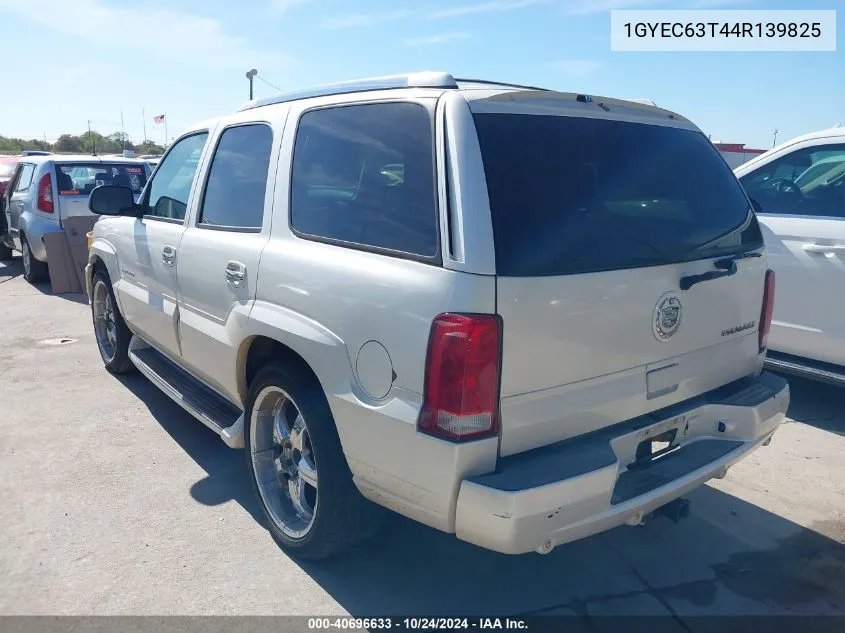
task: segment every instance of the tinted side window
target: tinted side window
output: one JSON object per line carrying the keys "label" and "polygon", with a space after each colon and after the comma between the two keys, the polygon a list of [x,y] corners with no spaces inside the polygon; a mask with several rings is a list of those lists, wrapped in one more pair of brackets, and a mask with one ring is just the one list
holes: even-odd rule
{"label": "tinted side window", "polygon": [[199,162],[208,134],[204,132],[186,137],[178,141],[171,149],[161,163],[150,184],[144,211],[145,215],[172,219],[183,220],[186,214],[188,197],[197,171]]}
{"label": "tinted side window", "polygon": [[424,107],[410,103],[384,103],[331,108],[308,112],[302,116],[297,133],[293,160],[290,209],[292,228],[300,234],[390,250],[426,257],[435,257],[438,252],[439,238],[437,229],[432,130],[430,116]]}
{"label": "tinted side window", "polygon": [[16,186],[15,192],[23,192],[28,190],[31,183],[35,167],[33,164],[23,164],[21,167]]}
{"label": "tinted side window", "polygon": [[740,181],[748,194],[760,203],[763,213],[839,217],[845,218],[845,145],[830,144],[797,150],[770,162],[743,176]]}
{"label": "tinted side window", "polygon": [[233,127],[224,131],[217,146],[209,172],[199,220],[199,225],[249,228],[260,228],[262,224],[265,196],[273,135],[271,128],[262,124]]}

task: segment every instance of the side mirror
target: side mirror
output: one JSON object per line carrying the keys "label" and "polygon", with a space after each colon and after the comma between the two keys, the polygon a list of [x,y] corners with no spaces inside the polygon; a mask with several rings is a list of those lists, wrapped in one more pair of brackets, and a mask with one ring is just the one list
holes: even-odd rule
{"label": "side mirror", "polygon": [[749,200],[752,207],[755,213],[761,213],[763,212],[763,208],[761,204],[754,198],[749,197]]}
{"label": "side mirror", "polygon": [[126,215],[131,216],[137,215],[138,208],[134,200],[134,196],[132,190],[127,187],[115,185],[102,185],[97,187],[91,192],[88,205],[91,212],[99,215],[116,216]]}

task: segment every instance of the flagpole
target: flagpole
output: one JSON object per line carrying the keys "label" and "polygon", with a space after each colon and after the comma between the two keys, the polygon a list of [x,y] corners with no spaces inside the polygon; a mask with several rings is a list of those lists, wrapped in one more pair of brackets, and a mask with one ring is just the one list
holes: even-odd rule
{"label": "flagpole", "polygon": [[126,140],[124,120],[122,106],[122,104],[120,108],[121,120],[121,132],[122,148],[125,152],[126,148]]}
{"label": "flagpole", "polygon": [[166,116],[166,112],[164,116],[165,130],[165,141],[164,146],[165,150],[167,149],[169,136],[168,135],[168,125]]}
{"label": "flagpole", "polygon": [[143,129],[144,144],[146,145],[147,141],[146,132],[146,123],[145,112],[145,108],[142,107],[142,111]]}

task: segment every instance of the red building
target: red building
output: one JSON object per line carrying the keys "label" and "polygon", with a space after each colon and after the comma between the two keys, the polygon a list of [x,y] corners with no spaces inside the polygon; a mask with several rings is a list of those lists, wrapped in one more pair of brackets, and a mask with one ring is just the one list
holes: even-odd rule
{"label": "red building", "polygon": [[735,143],[729,143],[715,142],[712,144],[717,148],[731,168],[734,169],[742,164],[763,153],[768,150],[748,148],[743,144]]}

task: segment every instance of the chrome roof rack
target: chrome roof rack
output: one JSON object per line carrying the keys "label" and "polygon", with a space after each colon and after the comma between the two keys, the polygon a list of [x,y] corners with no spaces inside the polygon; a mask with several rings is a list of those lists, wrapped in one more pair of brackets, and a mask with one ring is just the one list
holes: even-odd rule
{"label": "chrome roof rack", "polygon": [[324,85],[302,90],[286,92],[270,97],[249,101],[240,107],[240,111],[281,103],[315,97],[379,90],[409,88],[430,88],[453,89],[459,88],[456,81],[450,74],[443,72],[426,71],[414,73],[367,78]]}
{"label": "chrome roof rack", "polygon": [[550,89],[503,82],[487,80],[463,78],[455,78],[455,81],[460,88],[468,87],[467,84],[474,84],[484,87],[495,88],[499,87],[504,88],[512,88],[525,90],[542,91],[549,91]]}

